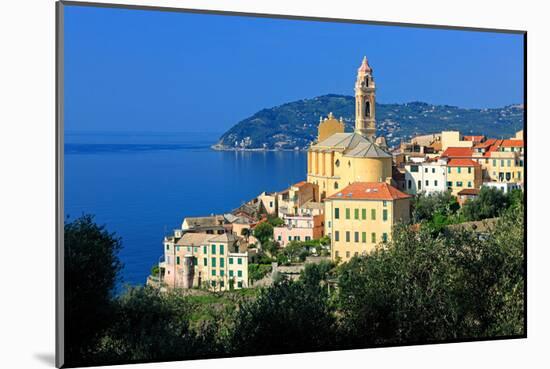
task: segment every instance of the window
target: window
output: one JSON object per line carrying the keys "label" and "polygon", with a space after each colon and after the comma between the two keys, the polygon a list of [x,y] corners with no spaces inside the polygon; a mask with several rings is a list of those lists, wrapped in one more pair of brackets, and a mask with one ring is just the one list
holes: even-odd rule
{"label": "window", "polygon": [[233,259],[231,256],[229,259],[229,264],[232,265],[233,263]]}
{"label": "window", "polygon": [[408,180],[408,189],[411,189],[412,185],[412,181],[410,180]]}
{"label": "window", "polygon": [[450,181],[447,182],[447,187],[450,187],[448,188],[452,187],[452,182]]}
{"label": "window", "polygon": [[169,244],[166,244],[166,250],[170,250],[170,248]]}
{"label": "window", "polygon": [[350,219],[350,210],[351,209],[347,208],[345,210],[345,215],[346,219]]}
{"label": "window", "polygon": [[448,167],[447,169],[448,173],[451,173],[451,167]]}
{"label": "window", "polygon": [[328,228],[331,228],[331,221],[328,221]]}
{"label": "window", "polygon": [[217,258],[213,257],[211,259],[211,267],[215,268],[216,266],[216,259]]}
{"label": "window", "polygon": [[470,167],[468,167],[468,174],[472,174],[471,173],[472,168]]}
{"label": "window", "polygon": [[242,265],[242,258],[237,258],[237,263],[240,265]]}
{"label": "window", "polygon": [[282,236],[280,235],[278,235],[277,238],[278,241],[281,241],[282,240]]}
{"label": "window", "polygon": [[334,185],[334,189],[338,189],[339,188],[338,183],[339,182],[335,182]]}
{"label": "window", "polygon": [[223,288],[224,286],[224,281],[220,281],[220,287]]}
{"label": "window", "polygon": [[237,276],[240,277],[242,277],[242,270],[238,270],[237,272]]}
{"label": "window", "polygon": [[224,246],[223,244],[219,246],[220,254],[223,255],[224,253]]}
{"label": "window", "polygon": [[180,258],[178,255],[176,258],[176,264],[179,265],[180,263]]}
{"label": "window", "polygon": [[470,188],[472,187],[472,185],[471,181],[468,181],[467,187]]}
{"label": "window", "polygon": [[216,276],[216,270],[214,269],[212,269],[211,274],[212,276]]}
{"label": "window", "polygon": [[203,261],[203,265],[206,266],[207,266],[207,258],[204,258]]}
{"label": "window", "polygon": [[420,190],[421,190],[422,186],[421,187],[421,182],[419,179],[417,182],[417,189]]}
{"label": "window", "polygon": [[461,171],[461,167],[457,167],[457,173],[459,173],[460,175]]}
{"label": "window", "polygon": [[434,186],[437,187],[438,185],[438,181],[436,180],[434,180]]}
{"label": "window", "polygon": [[388,213],[387,209],[383,209],[383,221],[387,221],[388,219]]}
{"label": "window", "polygon": [[359,218],[359,209],[355,208],[357,209],[354,209],[354,219],[358,220]]}
{"label": "window", "polygon": [[425,186],[429,186],[429,180],[425,180]]}
{"label": "window", "polygon": [[387,207],[387,201],[385,200],[383,200],[383,207]]}
{"label": "window", "polygon": [[207,254],[207,246],[203,246],[203,253],[206,254]]}
{"label": "window", "polygon": [[457,181],[456,184],[457,187],[462,187],[463,185],[462,181]]}
{"label": "window", "polygon": [[507,166],[510,167],[511,165],[511,161],[509,158],[507,161]]}
{"label": "window", "polygon": [[425,168],[425,173],[428,173],[428,168]]}
{"label": "window", "polygon": [[347,230],[345,234],[346,236],[346,242],[350,242],[350,232],[348,231]]}
{"label": "window", "polygon": [[366,243],[366,232],[362,232],[362,243]]}
{"label": "window", "polygon": [[214,287],[216,286],[216,281],[211,281],[211,286]]}
{"label": "window", "polygon": [[[189,245],[187,248],[188,253],[189,252],[191,251],[191,247]],[[179,246],[178,249],[179,251]]]}
{"label": "window", "polygon": [[504,167],[504,160],[502,159],[500,163],[500,166],[503,167]]}
{"label": "window", "polygon": [[383,233],[382,236],[382,240],[384,243],[387,242],[388,236],[387,238],[387,233]]}
{"label": "window", "polygon": [[216,248],[215,244],[212,244],[211,247],[211,252],[212,254],[216,254]]}
{"label": "window", "polygon": [[339,167],[340,163],[338,158],[335,162],[335,166],[338,167]]}
{"label": "window", "polygon": [[311,237],[309,236],[305,236],[305,241],[310,241],[311,239]]}
{"label": "window", "polygon": [[354,232],[354,242],[358,243],[359,241],[359,232]]}
{"label": "window", "polygon": [[346,258],[350,258],[350,251],[346,251]]}
{"label": "window", "polygon": [[176,246],[176,251],[179,252],[180,250],[180,246]]}
{"label": "window", "polygon": [[435,168],[432,168],[432,173],[435,173]]}
{"label": "window", "polygon": [[225,264],[225,260],[224,258],[220,258],[220,267],[224,268],[222,267],[226,266],[223,264]]}
{"label": "window", "polygon": [[[224,275],[224,270],[222,270],[224,269],[220,270],[220,276],[223,277]],[[221,260],[223,260],[222,258]]]}
{"label": "window", "polygon": [[339,219],[339,208],[335,208],[334,211],[334,215],[335,219]]}
{"label": "window", "polygon": [[418,172],[418,166],[416,165],[411,165],[410,168],[410,172]]}
{"label": "window", "polygon": [[243,286],[243,282],[241,281],[239,281],[237,282],[238,288],[242,288]]}
{"label": "window", "polygon": [[365,220],[366,220],[367,216],[367,214],[366,216],[367,212],[366,209],[362,209],[362,219]]}
{"label": "window", "polygon": [[288,241],[291,241],[292,240],[292,236],[288,236]]}
{"label": "window", "polygon": [[497,162],[496,159],[493,159],[493,166],[497,166]]}
{"label": "window", "polygon": [[372,233],[371,234],[371,241],[372,243],[376,243],[376,233],[374,232]]}
{"label": "window", "polygon": [[335,231],[335,236],[334,234],[335,238],[335,241],[339,241],[339,231]]}
{"label": "window", "polygon": [[271,200],[269,203],[269,207],[272,208],[273,207],[273,203]]}
{"label": "window", "polygon": [[511,177],[510,172],[506,172],[505,177],[506,175],[506,180],[509,181],[510,181]]}
{"label": "window", "polygon": [[371,220],[376,220],[376,209],[371,209]]}
{"label": "window", "polygon": [[234,271],[233,270],[229,270],[229,276],[232,277],[234,276]]}

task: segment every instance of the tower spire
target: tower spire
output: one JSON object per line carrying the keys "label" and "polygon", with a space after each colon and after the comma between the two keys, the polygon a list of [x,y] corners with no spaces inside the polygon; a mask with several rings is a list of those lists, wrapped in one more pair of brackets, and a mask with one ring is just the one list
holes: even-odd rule
{"label": "tower spire", "polygon": [[356,112],[355,132],[374,141],[376,131],[375,116],[375,85],[372,73],[373,71],[368,62],[368,60],[365,55],[357,72],[357,78],[355,86]]}

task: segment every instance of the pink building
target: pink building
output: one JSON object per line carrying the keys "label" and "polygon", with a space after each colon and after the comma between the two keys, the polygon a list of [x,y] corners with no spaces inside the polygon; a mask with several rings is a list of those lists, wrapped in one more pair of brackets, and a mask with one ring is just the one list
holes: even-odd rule
{"label": "pink building", "polygon": [[274,239],[279,243],[281,247],[285,247],[290,241],[307,241],[323,237],[324,231],[324,214],[319,215],[291,216],[288,215],[284,216],[284,226],[274,227]]}

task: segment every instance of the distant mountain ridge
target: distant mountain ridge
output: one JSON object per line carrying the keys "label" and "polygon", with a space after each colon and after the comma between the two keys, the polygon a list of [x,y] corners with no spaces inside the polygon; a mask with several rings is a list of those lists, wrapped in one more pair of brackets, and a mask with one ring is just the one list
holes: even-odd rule
{"label": "distant mountain ridge", "polygon": [[[261,110],[249,117],[239,122],[221,136],[214,149],[225,150],[245,149],[254,150],[283,150],[306,149],[316,137],[320,117],[326,117],[331,111],[336,118],[343,117],[347,131],[353,131],[355,115],[355,98],[350,96],[330,94],[308,99],[300,100]],[[422,102],[412,102],[403,104],[376,104],[377,135],[386,136],[389,146],[398,145],[401,139],[406,140],[415,135],[440,132],[444,130],[458,130],[464,134],[479,134],[497,138],[513,136],[515,132],[523,128],[524,107],[520,104],[506,106],[501,108],[471,109],[445,105],[435,105]]]}

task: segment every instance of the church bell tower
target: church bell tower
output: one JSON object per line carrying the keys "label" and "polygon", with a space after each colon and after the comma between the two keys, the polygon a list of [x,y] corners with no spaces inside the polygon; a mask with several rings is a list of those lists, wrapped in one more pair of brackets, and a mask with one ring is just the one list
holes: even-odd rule
{"label": "church bell tower", "polygon": [[366,57],[364,57],[361,65],[358,69],[355,87],[356,113],[355,132],[362,135],[363,137],[374,140],[376,132],[375,115],[375,84],[372,75],[372,69],[369,65]]}

